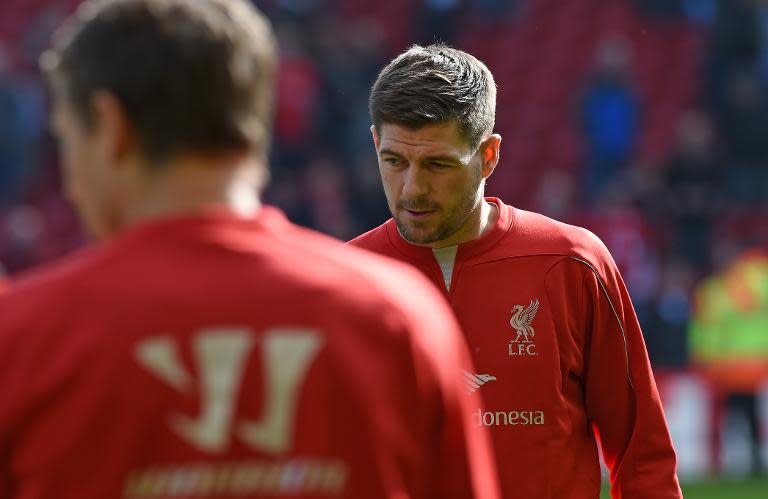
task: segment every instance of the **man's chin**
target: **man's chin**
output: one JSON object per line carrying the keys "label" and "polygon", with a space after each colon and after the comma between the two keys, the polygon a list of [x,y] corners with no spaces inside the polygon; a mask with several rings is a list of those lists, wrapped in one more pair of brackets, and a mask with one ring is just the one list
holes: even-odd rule
{"label": "man's chin", "polygon": [[409,224],[405,224],[398,220],[397,223],[398,230],[403,239],[413,244],[420,245],[427,245],[435,242],[440,239],[436,230],[423,227],[417,227]]}

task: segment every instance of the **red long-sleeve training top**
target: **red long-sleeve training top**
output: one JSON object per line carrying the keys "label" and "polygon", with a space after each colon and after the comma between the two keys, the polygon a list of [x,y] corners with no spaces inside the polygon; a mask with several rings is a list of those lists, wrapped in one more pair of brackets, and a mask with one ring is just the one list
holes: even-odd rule
{"label": "red long-sleeve training top", "polygon": [[395,499],[498,499],[494,461],[485,429],[471,424],[471,408],[478,397],[465,394],[457,365],[471,366],[459,328],[438,293],[413,268],[351,248],[339,248],[337,242],[291,225],[278,211],[265,207],[252,219],[221,210],[146,222],[101,245],[20,279],[0,301],[0,499]]}
{"label": "red long-sleeve training top", "polygon": [[500,209],[496,225],[480,238],[458,246],[450,288],[446,290],[442,272],[431,249],[407,243],[399,234],[393,219],[353,240],[351,244],[414,264],[444,291],[461,324],[472,353],[477,372],[467,374],[468,389],[481,391],[487,407],[474,409],[473,423],[491,428],[504,498],[598,499],[600,479],[598,440],[610,472],[612,497],[630,499],[682,498],[676,474],[676,459],[638,321],[624,283],[605,245],[589,231],[509,206],[494,198],[487,198]]}

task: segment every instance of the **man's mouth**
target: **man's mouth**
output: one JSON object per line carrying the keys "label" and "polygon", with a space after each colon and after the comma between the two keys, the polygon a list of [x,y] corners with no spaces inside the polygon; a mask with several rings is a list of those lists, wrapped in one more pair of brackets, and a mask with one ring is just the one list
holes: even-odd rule
{"label": "man's mouth", "polygon": [[437,210],[420,210],[404,209],[404,211],[408,213],[410,217],[418,219],[425,218],[437,212],[435,211]]}

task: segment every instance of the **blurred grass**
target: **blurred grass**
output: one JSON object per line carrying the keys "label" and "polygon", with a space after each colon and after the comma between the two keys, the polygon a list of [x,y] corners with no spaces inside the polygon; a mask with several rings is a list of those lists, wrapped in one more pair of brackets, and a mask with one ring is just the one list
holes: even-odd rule
{"label": "blurred grass", "polygon": [[[729,479],[715,480],[710,480],[698,482],[684,483],[682,485],[683,494],[685,499],[768,499],[768,477],[762,478]],[[601,499],[610,499],[607,485],[604,485]]]}

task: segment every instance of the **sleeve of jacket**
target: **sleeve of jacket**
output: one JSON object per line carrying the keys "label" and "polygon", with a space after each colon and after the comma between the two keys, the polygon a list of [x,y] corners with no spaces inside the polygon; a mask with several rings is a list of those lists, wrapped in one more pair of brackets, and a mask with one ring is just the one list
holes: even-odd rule
{"label": "sleeve of jacket", "polygon": [[601,445],[604,459],[610,470],[611,494],[614,499],[676,499],[682,497],[676,473],[676,457],[651,368],[641,330],[625,285],[612,258],[601,242],[593,259],[581,262],[590,268],[585,269],[583,294],[587,335],[585,358],[585,398],[587,414]]}

